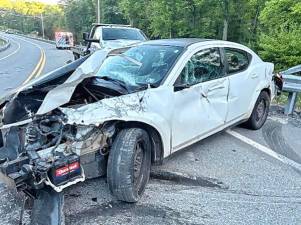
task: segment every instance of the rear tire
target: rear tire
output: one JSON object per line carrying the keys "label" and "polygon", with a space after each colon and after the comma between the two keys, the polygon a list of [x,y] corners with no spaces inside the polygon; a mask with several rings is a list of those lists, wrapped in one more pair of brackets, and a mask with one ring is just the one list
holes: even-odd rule
{"label": "rear tire", "polygon": [[243,124],[246,128],[254,130],[258,130],[259,129],[263,126],[267,119],[268,114],[271,100],[269,95],[266,91],[262,91],[259,96],[256,102],[253,110],[251,115],[249,119],[246,123]]}
{"label": "rear tire", "polygon": [[108,161],[107,172],[107,179],[110,191],[118,200],[133,203],[138,201],[142,195],[149,180],[151,163],[151,144],[149,136],[145,130],[138,128],[123,129],[118,133],[111,148]]}

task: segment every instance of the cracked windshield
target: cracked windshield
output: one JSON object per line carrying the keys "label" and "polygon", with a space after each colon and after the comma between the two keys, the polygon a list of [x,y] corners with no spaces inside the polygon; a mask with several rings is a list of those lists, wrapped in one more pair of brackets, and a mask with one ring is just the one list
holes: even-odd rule
{"label": "cracked windshield", "polygon": [[116,55],[111,55],[105,60],[97,73],[97,76],[111,79],[121,81],[127,85],[132,86],[151,85],[158,86],[167,74],[171,68],[177,58],[183,50],[181,47],[166,46],[146,45],[140,45],[142,46],[133,47],[128,49],[124,52],[120,54]]}

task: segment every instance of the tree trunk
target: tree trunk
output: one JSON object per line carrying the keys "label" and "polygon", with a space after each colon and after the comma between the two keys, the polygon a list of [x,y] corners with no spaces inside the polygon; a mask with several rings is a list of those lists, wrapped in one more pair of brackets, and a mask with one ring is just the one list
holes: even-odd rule
{"label": "tree trunk", "polygon": [[225,17],[224,21],[223,34],[223,40],[225,40],[225,42],[228,38],[228,21]]}
{"label": "tree trunk", "polygon": [[227,40],[228,38],[228,34],[229,18],[229,7],[230,3],[229,0],[223,0],[222,6],[223,10],[224,21],[223,30],[223,40]]}

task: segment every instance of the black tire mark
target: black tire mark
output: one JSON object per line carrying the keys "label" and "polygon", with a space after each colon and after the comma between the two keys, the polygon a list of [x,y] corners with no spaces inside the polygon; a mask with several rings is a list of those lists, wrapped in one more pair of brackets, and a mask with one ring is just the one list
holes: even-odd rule
{"label": "black tire mark", "polygon": [[286,141],[282,134],[282,125],[283,124],[272,121],[267,121],[265,125],[262,129],[263,136],[267,144],[268,144],[271,149],[284,156],[298,163],[301,163],[301,158],[290,146]]}

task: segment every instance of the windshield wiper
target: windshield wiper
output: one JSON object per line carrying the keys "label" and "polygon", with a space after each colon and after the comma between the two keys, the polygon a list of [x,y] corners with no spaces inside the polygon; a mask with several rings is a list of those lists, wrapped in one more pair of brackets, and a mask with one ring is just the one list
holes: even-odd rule
{"label": "windshield wiper", "polygon": [[137,85],[140,85],[134,90],[136,91],[145,90],[149,88],[157,88],[158,86],[154,84],[148,83],[142,83],[136,82]]}
{"label": "windshield wiper", "polygon": [[108,81],[113,81],[111,82],[116,83],[123,88],[128,92],[129,92],[128,88],[125,82],[117,79],[111,78],[113,77],[106,76],[102,76],[98,78]]}

